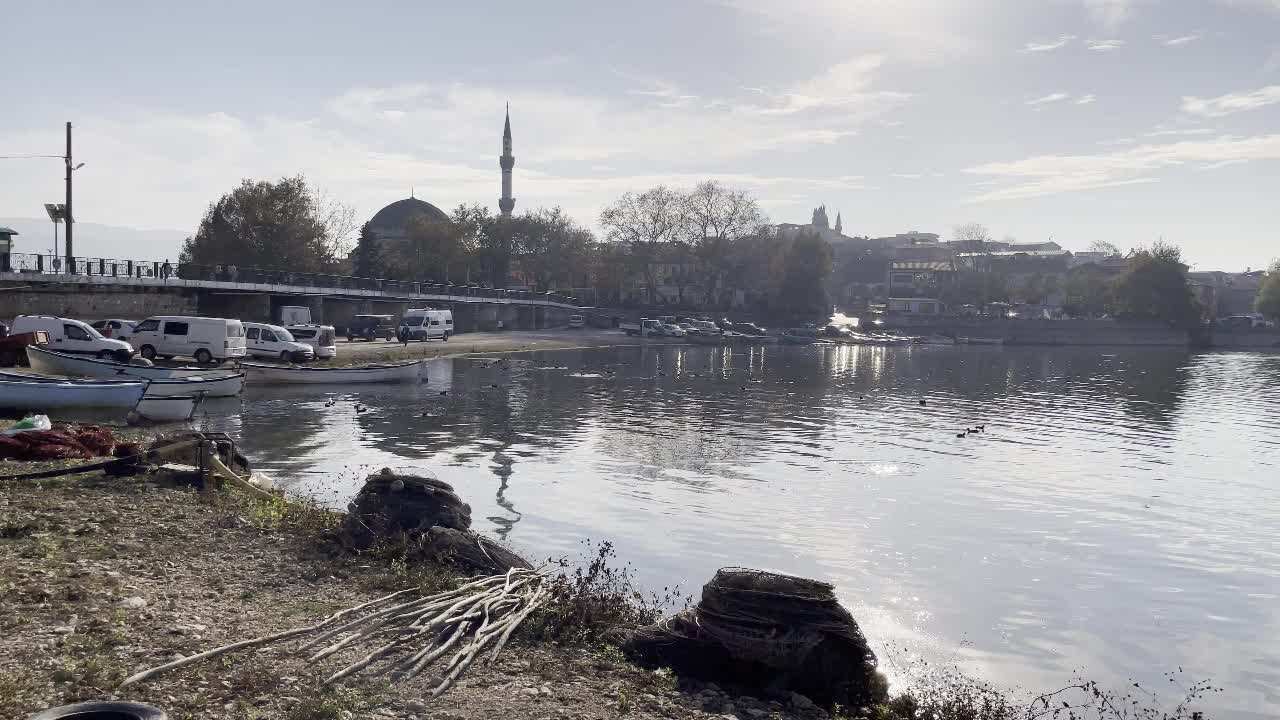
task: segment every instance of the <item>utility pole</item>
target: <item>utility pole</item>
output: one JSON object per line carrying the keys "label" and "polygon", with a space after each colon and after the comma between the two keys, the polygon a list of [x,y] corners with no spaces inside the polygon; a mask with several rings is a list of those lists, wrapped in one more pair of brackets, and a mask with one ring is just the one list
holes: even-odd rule
{"label": "utility pole", "polygon": [[65,211],[65,220],[67,229],[65,233],[66,246],[65,251],[65,260],[67,272],[74,273],[75,269],[73,243],[73,228],[74,224],[72,208],[72,198],[73,194],[72,183],[73,166],[72,157],[72,125],[69,120],[66,124],[66,149],[65,162],[66,166]]}

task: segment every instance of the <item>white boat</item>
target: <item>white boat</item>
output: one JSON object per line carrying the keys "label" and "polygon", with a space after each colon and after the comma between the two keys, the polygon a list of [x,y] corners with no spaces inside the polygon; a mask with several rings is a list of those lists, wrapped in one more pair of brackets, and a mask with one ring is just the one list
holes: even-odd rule
{"label": "white boat", "polygon": [[61,375],[106,378],[125,378],[166,379],[217,376],[226,376],[232,370],[213,368],[183,367],[176,368],[134,365],[60,353],[29,345],[26,349],[30,366],[37,372],[48,375]]}
{"label": "white boat", "polygon": [[87,383],[71,381],[62,382],[32,381],[17,381],[5,379],[0,381],[0,408],[46,410],[76,408],[134,408],[143,397],[146,387],[146,381],[115,383]]}
{"label": "white boat", "polygon": [[161,379],[146,380],[142,379],[115,379],[95,378],[89,379],[53,377],[31,373],[0,372],[0,380],[28,382],[47,382],[51,383],[68,382],[87,384],[128,384],[140,382],[147,382],[145,397],[166,397],[179,396],[230,397],[240,394],[243,388],[244,374],[234,372],[216,376]]}
{"label": "white boat", "polygon": [[964,337],[958,337],[955,342],[958,344],[981,345],[1004,345],[1004,338],[1000,337],[990,338]]}
{"label": "white boat", "polygon": [[415,360],[401,363],[332,368],[240,362],[240,366],[253,383],[284,384],[336,384],[417,382],[423,379],[421,374],[422,360]]}
{"label": "white boat", "polygon": [[930,335],[921,337],[916,340],[917,344],[936,345],[953,345],[957,343],[956,339],[949,336],[941,335]]}
{"label": "white boat", "polygon": [[190,420],[201,398],[197,396],[169,396],[167,397],[143,397],[132,410],[143,419],[153,422],[174,422]]}

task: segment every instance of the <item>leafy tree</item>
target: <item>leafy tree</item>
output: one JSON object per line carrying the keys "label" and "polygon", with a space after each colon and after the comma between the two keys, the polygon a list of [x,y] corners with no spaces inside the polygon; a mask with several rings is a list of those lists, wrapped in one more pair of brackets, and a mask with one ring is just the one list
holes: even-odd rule
{"label": "leafy tree", "polygon": [[1158,242],[1148,249],[1138,249],[1130,255],[1129,266],[1125,273],[1116,280],[1115,301],[1117,312],[1121,316],[1164,321],[1181,327],[1190,327],[1198,322],[1199,312],[1187,282],[1186,267],[1182,262],[1179,247]]}
{"label": "leafy tree", "polygon": [[683,216],[684,204],[681,194],[662,185],[638,194],[628,192],[602,211],[600,221],[608,240],[628,244],[632,259],[642,266],[649,304],[656,301],[656,264],[660,259],[663,247],[670,243],[679,242],[685,221]]}
{"label": "leafy tree", "polygon": [[1256,311],[1273,320],[1280,320],[1280,260],[1273,262],[1261,284],[1255,302]]}
{"label": "leafy tree", "polygon": [[374,278],[381,278],[386,276],[386,267],[381,246],[369,223],[365,223],[361,228],[352,259],[353,272],[357,277]]}
{"label": "leafy tree", "polygon": [[826,318],[830,315],[832,308],[827,282],[832,270],[832,249],[827,241],[815,233],[802,233],[793,238],[785,255],[783,280],[774,301],[778,308],[794,314]]}
{"label": "leafy tree", "polygon": [[412,218],[408,224],[406,241],[394,249],[396,262],[395,275],[402,279],[417,281],[429,280],[448,283],[453,281],[458,267],[466,262],[469,252],[465,238],[456,225],[450,221],[442,222],[421,215]]}
{"label": "leafy tree", "polygon": [[243,180],[239,186],[209,206],[195,235],[184,241],[179,262],[208,265],[235,264],[244,267],[281,268],[303,272],[322,272],[332,270],[354,226],[354,211],[349,207],[328,199],[307,184],[301,175],[272,182]]}
{"label": "leafy tree", "polygon": [[532,281],[533,288],[540,290],[548,290],[554,287],[567,288],[578,286],[587,264],[591,247],[595,243],[591,231],[579,226],[558,207],[553,209],[527,213],[518,219],[519,260],[521,267]]}
{"label": "leafy tree", "polygon": [[726,305],[725,298],[721,297],[726,277],[730,271],[731,253],[734,244],[744,237],[759,234],[768,222],[752,195],[743,190],[727,187],[714,180],[708,180],[698,185],[684,197],[685,238],[691,243],[704,278],[704,290],[708,303],[720,307]]}
{"label": "leafy tree", "polygon": [[1112,277],[1104,270],[1093,264],[1088,264],[1070,271],[1064,286],[1065,295],[1064,310],[1070,316],[1098,316],[1106,313],[1113,304],[1113,295],[1114,285]]}
{"label": "leafy tree", "polygon": [[814,209],[811,224],[816,227],[824,229],[830,229],[829,219],[826,210],[825,205],[822,205]]}
{"label": "leafy tree", "polygon": [[624,243],[597,243],[593,248],[591,269],[595,284],[596,304],[620,304],[633,280],[637,275],[628,248]]}

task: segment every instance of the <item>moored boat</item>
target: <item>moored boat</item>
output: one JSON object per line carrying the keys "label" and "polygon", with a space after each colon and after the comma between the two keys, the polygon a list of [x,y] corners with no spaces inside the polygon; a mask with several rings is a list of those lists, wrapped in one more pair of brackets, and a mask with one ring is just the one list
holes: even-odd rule
{"label": "moored boat", "polygon": [[981,345],[1004,345],[1004,338],[1000,337],[989,338],[967,337],[958,337],[955,342],[958,344]]}
{"label": "moored boat", "polygon": [[26,352],[31,368],[37,372],[48,375],[61,375],[103,378],[139,378],[152,380],[227,375],[231,370],[215,368],[181,367],[176,368],[136,365],[65,354],[29,345]]}
{"label": "moored boat", "polygon": [[155,379],[75,378],[54,377],[30,373],[0,372],[0,380],[27,382],[95,384],[131,384],[144,381],[147,385],[144,397],[162,397],[202,395],[206,397],[230,397],[240,394],[243,388],[244,374],[236,372],[225,373],[219,376],[197,376],[182,378]]}
{"label": "moored boat", "polygon": [[57,409],[82,408],[86,409],[107,408],[129,409],[135,407],[144,396],[146,385],[145,381],[118,383],[99,383],[28,381],[2,379],[0,383],[0,408],[53,410]]}
{"label": "moored boat", "polygon": [[401,363],[332,368],[326,367],[309,367],[243,362],[239,365],[246,373],[249,380],[255,383],[282,384],[333,384],[418,382],[423,379],[421,374],[422,360],[415,360]]}

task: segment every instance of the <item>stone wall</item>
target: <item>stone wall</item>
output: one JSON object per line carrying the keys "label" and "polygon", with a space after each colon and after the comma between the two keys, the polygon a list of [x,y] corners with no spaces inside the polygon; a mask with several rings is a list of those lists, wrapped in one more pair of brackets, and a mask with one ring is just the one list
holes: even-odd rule
{"label": "stone wall", "polygon": [[110,318],[137,320],[154,315],[197,315],[197,304],[194,294],[173,290],[127,287],[82,286],[66,284],[44,287],[30,287],[14,282],[0,283],[0,320],[9,323],[16,315],[27,314],[53,315],[91,321]]}

